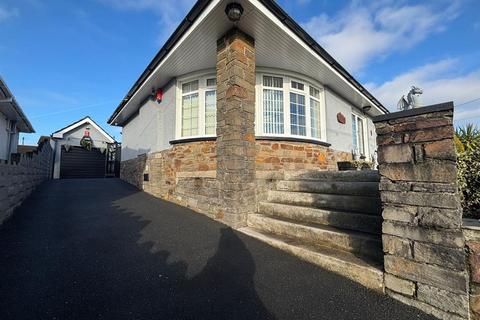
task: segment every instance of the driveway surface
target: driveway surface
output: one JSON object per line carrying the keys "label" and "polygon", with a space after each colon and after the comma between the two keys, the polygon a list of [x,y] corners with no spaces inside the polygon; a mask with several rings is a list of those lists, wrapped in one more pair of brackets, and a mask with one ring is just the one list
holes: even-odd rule
{"label": "driveway surface", "polygon": [[246,319],[431,319],[425,314],[365,288],[349,280],[302,261],[190,210],[152,197],[117,179],[93,179],[89,180],[57,180],[42,184],[0,229],[0,319]]}

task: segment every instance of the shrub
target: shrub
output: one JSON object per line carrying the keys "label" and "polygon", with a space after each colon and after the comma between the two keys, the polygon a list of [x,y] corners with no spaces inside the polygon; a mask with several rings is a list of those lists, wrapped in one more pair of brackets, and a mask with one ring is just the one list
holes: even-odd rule
{"label": "shrub", "polygon": [[458,154],[457,164],[458,174],[458,184],[461,192],[464,217],[480,219],[480,148],[477,147],[470,150],[467,150]]}

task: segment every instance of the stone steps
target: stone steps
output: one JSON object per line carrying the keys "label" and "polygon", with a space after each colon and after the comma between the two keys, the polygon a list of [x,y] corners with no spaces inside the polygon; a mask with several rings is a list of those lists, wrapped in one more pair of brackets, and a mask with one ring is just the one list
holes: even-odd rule
{"label": "stone steps", "polygon": [[284,180],[309,180],[329,182],[375,182],[379,183],[380,179],[378,171],[374,170],[352,171],[329,171],[307,170],[301,171],[286,171]]}
{"label": "stone steps", "polygon": [[312,193],[335,194],[341,195],[360,196],[374,196],[379,197],[379,193],[378,182],[362,182],[340,181],[327,181],[305,180],[282,180],[277,182],[276,187],[277,191],[303,192]]}
{"label": "stone steps", "polygon": [[250,227],[240,228],[240,231],[250,236],[258,239],[272,246],[280,249],[325,269],[339,274],[359,283],[367,287],[380,292],[384,292],[383,279],[383,274],[381,266],[364,258],[361,259],[351,253],[322,246],[314,246],[298,240]]}
{"label": "stone steps", "polygon": [[250,214],[248,217],[248,226],[256,229],[297,240],[303,243],[315,246],[325,246],[354,253],[363,256],[380,261],[383,256],[381,241],[379,237],[371,234],[348,230],[343,230],[328,226],[305,222],[301,222],[289,219],[277,217],[271,217],[260,214]]}
{"label": "stone steps", "polygon": [[312,223],[331,226],[343,229],[352,230],[376,234],[381,234],[382,226],[382,220],[380,216],[366,215],[348,212],[330,210],[296,206],[275,203],[261,202],[259,205],[258,213],[273,217],[278,217],[301,222]]}
{"label": "stone steps", "polygon": [[347,195],[327,194],[300,192],[278,191],[272,190],[268,194],[268,202],[299,206],[345,211],[376,215],[381,215],[381,203],[379,197],[357,196]]}

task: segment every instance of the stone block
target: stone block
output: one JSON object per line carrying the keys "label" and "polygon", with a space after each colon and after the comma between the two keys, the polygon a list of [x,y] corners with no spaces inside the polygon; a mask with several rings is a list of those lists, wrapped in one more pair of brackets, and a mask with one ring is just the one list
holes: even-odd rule
{"label": "stone block", "polygon": [[384,252],[389,254],[406,258],[413,258],[412,242],[407,239],[402,238],[384,234],[382,237],[382,243]]}
{"label": "stone block", "polygon": [[403,303],[414,307],[434,316],[439,319],[452,320],[465,320],[465,317],[458,316],[451,313],[446,312],[429,304],[397,293],[387,289],[386,291],[389,296]]}
{"label": "stone block", "polygon": [[466,269],[465,254],[463,248],[450,248],[437,245],[415,242],[413,248],[413,252],[414,260],[421,262],[438,265],[447,268],[459,271],[462,271]]}
{"label": "stone block", "polygon": [[385,283],[385,287],[393,291],[409,296],[414,296],[416,287],[414,282],[402,279],[387,273],[385,273],[385,277],[384,279]]}
{"label": "stone block", "polygon": [[445,311],[459,315],[467,318],[469,313],[469,300],[467,294],[460,294],[430,286],[419,283],[418,285],[417,294],[418,299]]}
{"label": "stone block", "polygon": [[456,159],[456,154],[454,146],[452,139],[443,140],[427,143],[423,145],[425,157],[428,158],[448,160],[455,161]]}
{"label": "stone block", "polygon": [[470,241],[466,243],[469,252],[468,257],[469,255],[469,265],[471,274],[471,278],[474,283],[480,284],[480,242],[472,242]]}
{"label": "stone block", "polygon": [[459,230],[440,230],[427,229],[419,227],[410,226],[402,223],[389,221],[384,221],[382,228],[384,234],[393,235],[401,238],[405,238],[413,240],[451,247],[464,248],[464,242],[463,233]]}
{"label": "stone block", "polygon": [[460,201],[458,196],[454,194],[440,193],[411,192],[400,192],[382,191],[381,194],[382,202],[390,204],[401,204],[419,206],[430,206],[439,208],[456,209],[460,208]]}
{"label": "stone block", "polygon": [[417,214],[417,207],[413,206],[398,205],[398,206],[388,204],[384,204],[382,215],[385,220],[399,221],[411,224],[416,222],[415,218]]}
{"label": "stone block", "polygon": [[426,207],[418,207],[416,221],[418,225],[423,227],[444,228],[449,229],[460,228],[462,224],[462,213],[460,209],[449,209]]}
{"label": "stone block", "polygon": [[391,180],[400,181],[430,182],[447,183],[451,183],[456,180],[456,167],[455,163],[448,161],[434,160],[430,160],[420,163],[415,164],[407,163],[379,164],[379,171],[381,175]]}
{"label": "stone block", "polygon": [[458,272],[423,263],[419,263],[405,258],[388,255],[384,257],[384,263],[385,271],[401,278],[419,283],[426,284],[457,293],[463,294],[467,294],[468,290],[468,275],[464,272]]}
{"label": "stone block", "polygon": [[380,146],[378,150],[378,163],[405,163],[412,162],[413,158],[413,154],[412,149],[409,145],[403,144],[396,145],[388,145]]}

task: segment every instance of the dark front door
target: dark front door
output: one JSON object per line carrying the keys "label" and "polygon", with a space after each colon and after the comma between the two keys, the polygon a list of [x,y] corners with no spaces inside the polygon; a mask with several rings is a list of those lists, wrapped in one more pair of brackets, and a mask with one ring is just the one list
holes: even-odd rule
{"label": "dark front door", "polygon": [[71,178],[104,178],[106,169],[106,153],[102,153],[99,149],[94,148],[90,151],[80,147],[70,147],[68,151],[62,146],[61,155],[60,174],[60,178],[66,179]]}

